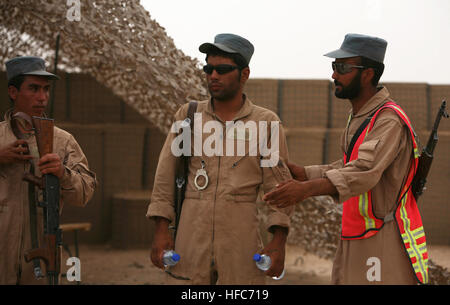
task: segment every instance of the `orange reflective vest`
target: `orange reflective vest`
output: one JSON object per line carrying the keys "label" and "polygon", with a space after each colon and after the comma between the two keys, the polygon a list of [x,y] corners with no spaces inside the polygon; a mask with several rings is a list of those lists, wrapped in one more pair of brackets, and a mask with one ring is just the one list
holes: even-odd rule
{"label": "orange reflective vest", "polygon": [[401,108],[393,102],[387,102],[365,121],[357,132],[351,142],[347,153],[344,153],[344,164],[358,158],[358,151],[366,136],[372,129],[377,117],[381,110],[388,108],[392,109],[405,123],[408,127],[413,142],[414,158],[408,173],[408,177],[399,194],[395,211],[384,218],[377,217],[373,212],[372,191],[367,192],[351,198],[344,202],[343,206],[342,227],[341,239],[348,240],[368,238],[374,235],[383,227],[384,223],[392,220],[396,222],[402,240],[418,281],[421,283],[428,283],[428,254],[426,244],[425,234],[422,222],[415,198],[412,193],[411,188],[412,181],[417,169],[419,154],[414,132],[409,119]]}

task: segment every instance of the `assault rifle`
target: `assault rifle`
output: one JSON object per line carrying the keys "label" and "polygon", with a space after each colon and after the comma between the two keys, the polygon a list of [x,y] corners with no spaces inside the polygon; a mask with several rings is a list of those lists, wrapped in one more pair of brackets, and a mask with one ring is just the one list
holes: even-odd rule
{"label": "assault rifle", "polygon": [[414,177],[412,184],[412,190],[413,194],[416,199],[422,194],[425,189],[426,179],[430,169],[433,159],[433,155],[435,147],[438,141],[438,137],[437,132],[441,117],[449,118],[449,115],[446,111],[446,102],[447,101],[443,100],[439,110],[432,130],[426,146],[423,150],[420,156],[417,171]]}
{"label": "assault rifle", "polygon": [[[43,190],[43,202],[38,202],[38,207],[43,208],[44,224],[44,244],[40,247],[32,249],[26,252],[24,256],[27,263],[33,260],[40,259],[45,262],[48,281],[49,285],[57,285],[59,279],[61,255],[61,250],[62,238],[61,231],[59,227],[59,208],[60,190],[59,179],[55,176],[51,174],[44,174],[41,179],[30,174],[25,174],[23,179],[36,185]],[[53,148],[53,139],[54,121],[50,119],[38,117],[32,117],[32,124],[35,134],[40,157],[52,152]]]}

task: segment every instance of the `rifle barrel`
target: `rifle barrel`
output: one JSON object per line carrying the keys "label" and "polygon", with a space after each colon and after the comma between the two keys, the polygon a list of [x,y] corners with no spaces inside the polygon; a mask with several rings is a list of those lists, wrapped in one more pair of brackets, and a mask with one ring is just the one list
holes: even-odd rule
{"label": "rifle barrel", "polygon": [[440,107],[436,117],[432,131],[428,140],[427,145],[424,150],[425,151],[429,154],[432,155],[436,146],[438,139],[437,131],[442,117],[448,118],[449,116],[447,112],[446,111],[446,102],[447,101],[443,100]]}

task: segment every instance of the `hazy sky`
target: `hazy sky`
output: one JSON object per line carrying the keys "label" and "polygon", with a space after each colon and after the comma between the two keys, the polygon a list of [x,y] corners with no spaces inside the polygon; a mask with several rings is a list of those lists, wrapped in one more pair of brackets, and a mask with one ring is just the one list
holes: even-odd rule
{"label": "hazy sky", "polygon": [[225,32],[238,34],[247,38],[255,45],[255,51],[250,65],[252,78],[315,79],[331,79],[331,59],[322,55],[328,52],[339,48],[346,33],[358,33],[381,37],[388,41],[388,45],[385,60],[386,68],[381,80],[400,82],[425,82],[435,84],[450,84],[450,0],[307,0],[249,0],[245,1],[239,0],[216,1],[212,0],[141,0],[141,4],[150,12],[151,18],[156,20],[174,40],[176,46],[189,56],[197,58],[204,64],[204,55],[198,51],[198,46],[204,42],[212,42],[216,34]]}

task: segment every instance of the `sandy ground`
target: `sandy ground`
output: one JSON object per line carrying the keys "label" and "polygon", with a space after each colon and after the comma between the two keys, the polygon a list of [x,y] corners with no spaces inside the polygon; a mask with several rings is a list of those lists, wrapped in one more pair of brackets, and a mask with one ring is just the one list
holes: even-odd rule
{"label": "sandy ground", "polygon": [[[165,275],[163,271],[153,266],[149,258],[149,249],[132,249],[122,250],[113,248],[107,244],[100,245],[81,245],[80,250],[81,272],[81,285],[96,285],[115,284],[127,285],[164,284]],[[284,278],[278,281],[268,278],[267,284],[301,285],[325,285],[330,283],[332,263],[331,260],[322,259],[314,255],[305,252],[302,248],[292,245],[288,245],[287,248],[285,268],[286,266],[286,272]],[[436,263],[450,270],[450,246],[436,246],[429,246],[430,258]],[[66,272],[70,267],[65,265],[68,255],[63,252],[63,259],[62,272]],[[68,282],[64,277],[61,284],[75,284]]]}

